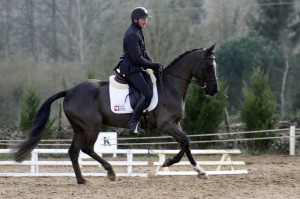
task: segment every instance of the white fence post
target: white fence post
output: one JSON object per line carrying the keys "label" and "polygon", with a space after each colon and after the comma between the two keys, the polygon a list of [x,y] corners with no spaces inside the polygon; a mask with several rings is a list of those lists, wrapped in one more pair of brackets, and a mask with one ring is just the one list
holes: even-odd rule
{"label": "white fence post", "polygon": [[[115,132],[101,132],[100,131],[99,136],[94,146],[95,152],[100,151],[100,155],[102,158],[101,150],[117,150],[117,133]],[[113,157],[117,157],[117,153],[116,155],[114,152]]]}
{"label": "white fence post", "polygon": [[294,156],[295,154],[295,126],[290,126],[290,155]]}
{"label": "white fence post", "polygon": [[[127,153],[127,161],[131,163],[132,163],[133,159],[133,155],[131,151],[130,153]],[[132,166],[128,166],[127,170],[129,177],[132,173]]]}
{"label": "white fence post", "polygon": [[[31,161],[35,163],[38,161],[38,152],[34,150],[31,152]],[[31,166],[31,173],[35,173],[39,172],[39,166],[35,164],[34,164],[32,165]]]}

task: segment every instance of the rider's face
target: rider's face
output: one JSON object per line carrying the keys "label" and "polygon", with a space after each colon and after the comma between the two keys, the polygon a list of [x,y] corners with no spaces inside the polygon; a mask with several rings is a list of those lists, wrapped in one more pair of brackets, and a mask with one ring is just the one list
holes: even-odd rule
{"label": "rider's face", "polygon": [[148,22],[148,18],[141,18],[137,20],[138,25],[142,28],[146,28],[144,27],[146,26]]}

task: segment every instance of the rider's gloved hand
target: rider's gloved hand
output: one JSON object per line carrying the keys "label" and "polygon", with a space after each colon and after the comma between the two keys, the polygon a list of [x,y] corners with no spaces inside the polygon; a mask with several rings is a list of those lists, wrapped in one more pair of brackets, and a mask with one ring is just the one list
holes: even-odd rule
{"label": "rider's gloved hand", "polygon": [[159,69],[162,69],[162,65],[158,63],[153,63],[153,64],[150,68],[156,73],[157,73],[161,70]]}

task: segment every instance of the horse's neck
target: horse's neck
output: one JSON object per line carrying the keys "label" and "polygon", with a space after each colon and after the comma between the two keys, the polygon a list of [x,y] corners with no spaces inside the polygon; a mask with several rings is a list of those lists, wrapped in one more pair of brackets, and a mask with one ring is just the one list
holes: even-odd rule
{"label": "horse's neck", "polygon": [[181,63],[177,63],[171,68],[167,68],[166,73],[164,80],[166,87],[168,90],[172,95],[172,97],[182,98],[183,99],[186,93],[192,77],[192,75],[188,65],[188,62],[187,61],[180,64]]}

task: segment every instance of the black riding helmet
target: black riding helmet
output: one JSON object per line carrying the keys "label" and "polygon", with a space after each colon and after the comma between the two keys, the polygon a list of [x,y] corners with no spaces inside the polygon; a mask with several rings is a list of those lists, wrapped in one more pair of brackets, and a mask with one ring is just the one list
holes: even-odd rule
{"label": "black riding helmet", "polygon": [[132,11],[131,15],[131,19],[133,23],[134,19],[147,18],[151,17],[148,13],[148,11],[143,7],[137,7]]}

